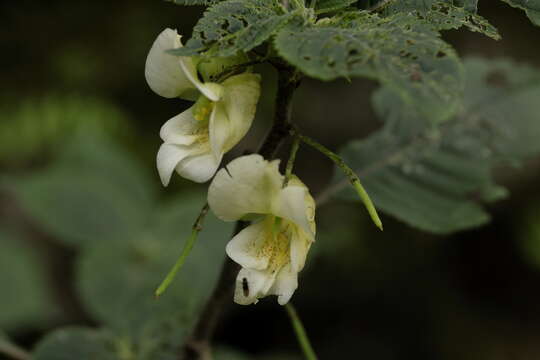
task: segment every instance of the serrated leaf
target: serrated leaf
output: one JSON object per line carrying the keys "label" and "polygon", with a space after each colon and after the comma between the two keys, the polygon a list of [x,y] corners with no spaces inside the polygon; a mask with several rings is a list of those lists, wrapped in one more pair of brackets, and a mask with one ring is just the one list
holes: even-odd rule
{"label": "serrated leaf", "polygon": [[391,11],[395,12],[400,11],[427,11],[431,9],[434,5],[439,4],[445,4],[447,5],[461,7],[470,12],[476,13],[479,0],[391,0],[384,8],[385,11]]}
{"label": "serrated leaf", "polygon": [[37,345],[33,353],[32,360],[39,360],[118,360],[122,358],[117,356],[113,347],[112,340],[108,337],[106,333],[92,329],[80,327],[69,327],[53,331],[46,335]]}
{"label": "serrated leaf", "polygon": [[317,3],[316,13],[321,14],[338,11],[344,9],[357,2],[359,0],[319,0]]}
{"label": "serrated leaf", "polygon": [[540,26],[540,0],[502,0],[514,7],[524,10],[533,24]]}
{"label": "serrated leaf", "polygon": [[191,226],[205,201],[204,194],[187,194],[174,200],[174,205],[154,212],[152,224],[131,239],[123,239],[99,244],[87,250],[79,261],[77,286],[83,302],[90,313],[101,322],[107,326],[118,336],[137,345],[137,352],[142,358],[157,359],[156,352],[164,352],[173,347],[181,344],[210,293],[218,276],[222,262],[225,256],[225,246],[229,238],[231,227],[209,214],[205,221],[203,230],[186,263],[169,289],[157,301],[152,295],[178,256],[185,240],[191,232]]}
{"label": "serrated leaf", "polygon": [[193,35],[184,47],[170,52],[174,54],[184,56],[204,55],[222,57],[232,56],[241,51],[246,52],[261,44],[271,36],[291,18],[292,14],[281,14],[273,1],[261,0],[228,0],[213,6],[207,10],[194,28]]}
{"label": "serrated leaf", "polygon": [[166,0],[166,1],[174,3],[174,4],[187,6],[192,5],[213,5],[223,1],[224,0]]}
{"label": "serrated leaf", "polygon": [[277,34],[274,44],[280,55],[307,75],[324,80],[332,80],[339,77],[367,77],[377,80],[399,92],[407,102],[422,106],[423,111],[443,120],[453,113],[462,90],[462,73],[461,64],[454,51],[449,45],[440,39],[437,32],[417,25],[417,20],[410,16],[399,14],[385,18],[364,11],[345,16],[337,21],[333,19],[321,22],[318,26],[305,24],[300,21],[291,22]]}
{"label": "serrated leaf", "polygon": [[392,15],[400,12],[415,15],[420,19],[436,29],[441,30],[457,29],[463,26],[467,27],[471,31],[481,33],[495,39],[500,39],[500,36],[496,28],[491,25],[486,19],[476,14],[476,4],[471,3],[463,4],[465,7],[456,4],[456,2],[448,1],[403,0],[392,2],[382,12],[387,15]]}
{"label": "serrated leaf", "polygon": [[[507,61],[490,61],[471,59],[466,62],[467,84],[464,100],[464,109],[459,115],[438,126],[428,117],[422,116],[413,108],[407,106],[388,89],[379,90],[374,99],[378,114],[385,118],[385,127],[366,140],[353,142],[344,149],[342,154],[346,162],[356,170],[377,207],[389,214],[415,227],[437,233],[447,233],[481,225],[488,221],[489,216],[481,205],[485,202],[500,199],[507,192],[494,182],[492,171],[495,166],[517,162],[540,151],[540,110],[538,102],[540,95],[540,71]],[[343,190],[341,197],[351,199],[356,198],[351,191]],[[341,179],[343,188],[347,184]]]}
{"label": "serrated leaf", "polygon": [[12,233],[0,232],[0,287],[1,291],[0,302],[0,328],[8,331],[28,327],[43,327],[46,321],[51,319],[60,312],[53,304],[52,295],[47,287],[47,278],[42,264],[37,253],[24,239]]}

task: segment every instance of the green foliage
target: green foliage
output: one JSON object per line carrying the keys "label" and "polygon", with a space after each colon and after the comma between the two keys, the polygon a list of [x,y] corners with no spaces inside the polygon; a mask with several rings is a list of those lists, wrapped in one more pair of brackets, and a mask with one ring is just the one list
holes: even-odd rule
{"label": "green foliage", "polygon": [[115,146],[105,141],[74,139],[75,141],[66,144],[58,159],[53,165],[22,176],[13,177],[4,180],[3,187],[11,192],[17,199],[19,206],[45,230],[58,240],[66,244],[78,246],[136,234],[145,223],[148,212],[154,205],[153,183],[149,180],[146,173],[128,156]]}
{"label": "green foliage", "polygon": [[338,11],[344,9],[357,2],[359,0],[319,0],[317,3],[316,13],[321,14]]}
{"label": "green foliage", "polygon": [[385,6],[384,10],[392,12],[401,11],[418,11],[423,12],[431,10],[435,6],[445,5],[449,7],[460,7],[469,12],[475,13],[477,9],[478,0],[392,0],[389,4]]}
{"label": "green foliage", "polygon": [[189,235],[193,221],[205,200],[202,194],[193,195],[185,194],[171,202],[173,205],[155,211],[148,226],[137,234],[128,238],[123,237],[111,242],[101,242],[84,253],[78,265],[78,289],[84,303],[91,314],[103,324],[107,326],[119,337],[137,347],[133,350],[143,358],[156,359],[156,354],[181,344],[203,304],[206,297],[210,294],[224,258],[224,246],[231,228],[213,217],[207,219],[199,240],[183,268],[167,292],[158,300],[154,299],[153,292],[176,259],[182,247],[182,242]]}
{"label": "green foliage", "polygon": [[34,352],[32,359],[37,360],[110,360],[125,359],[125,357],[118,356],[107,334],[101,331],[79,327],[69,327],[57,330],[49,334],[39,343]]}
{"label": "green foliage", "polygon": [[[481,33],[495,39],[500,39],[500,36],[495,28],[484,18],[474,13],[477,10],[475,4],[471,4],[467,7],[457,6],[451,2],[432,1],[432,2],[409,0],[401,0],[403,1],[394,2],[384,9],[384,14],[391,15],[401,12],[413,14],[437,30],[457,29],[463,26],[467,27],[471,31]],[[472,8],[473,12],[468,8]]]}
{"label": "green foliage", "polygon": [[275,45],[280,55],[307,75],[324,80],[330,80],[340,77],[349,78],[359,76],[375,79],[399,92],[409,103],[415,104],[427,114],[431,114],[438,119],[443,119],[449,116],[461,94],[462,84],[461,64],[452,48],[439,38],[438,32],[417,25],[417,19],[404,14],[383,18],[367,12],[359,12],[322,22],[318,25],[307,25],[299,21],[293,21],[276,35]]}
{"label": "green foliage", "polygon": [[188,41],[184,47],[170,52],[182,56],[190,56],[202,54],[209,56],[225,57],[234,55],[239,51],[247,52],[268,39],[273,33],[287,22],[292,15],[280,13],[281,8],[277,6],[274,1],[262,0],[227,0],[211,7],[206,11],[195,27],[192,38]]}
{"label": "green foliage", "polygon": [[27,161],[39,154],[52,151],[69,141],[74,135],[81,134],[89,135],[112,134],[126,134],[127,120],[125,115],[115,107],[108,103],[98,99],[86,98],[75,96],[50,96],[39,99],[26,100],[16,107],[5,105],[0,114],[0,162],[9,164],[18,162]]}
{"label": "green foliage", "polygon": [[514,7],[519,8],[525,11],[532,22],[536,25],[540,26],[540,0],[502,0]]}
{"label": "green foliage", "polygon": [[53,304],[52,297],[47,286],[47,277],[43,270],[45,265],[40,263],[37,252],[25,239],[12,233],[0,232],[0,287],[1,291],[0,302],[0,328],[6,330],[19,329],[28,326],[41,326],[59,313]]}
{"label": "green foliage", "polygon": [[214,5],[224,0],[165,0],[173,3],[175,3],[174,4],[187,6],[192,5]]}
{"label": "green foliage", "polygon": [[[489,217],[480,204],[496,200],[506,195],[506,191],[494,183],[492,172],[495,167],[504,164],[513,164],[540,151],[540,123],[538,101],[540,94],[540,71],[504,60],[488,61],[472,59],[466,62],[467,83],[462,110],[458,115],[441,124],[421,114],[414,108],[406,105],[387,88],[376,93],[374,103],[379,115],[386,120],[383,128],[365,141],[356,141],[348,145],[342,153],[345,159],[357,172],[375,203],[380,209],[413,226],[436,233],[447,233],[485,224]],[[349,189],[341,193],[342,198],[355,199],[355,195]],[[336,185],[335,190],[343,188],[344,181],[342,185]]]}

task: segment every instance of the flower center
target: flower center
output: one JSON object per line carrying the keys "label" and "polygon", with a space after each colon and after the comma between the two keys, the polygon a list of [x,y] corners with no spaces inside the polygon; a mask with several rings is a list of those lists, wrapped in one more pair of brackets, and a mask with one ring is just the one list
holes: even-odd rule
{"label": "flower center", "polygon": [[192,109],[193,115],[196,120],[201,122],[209,120],[211,114],[214,107],[214,102],[213,102],[204,96],[201,94]]}
{"label": "flower center", "polygon": [[267,270],[273,274],[280,270],[285,265],[290,261],[290,237],[291,235],[289,230],[290,224],[280,218],[272,216],[268,216],[266,220],[267,224],[266,238],[259,251],[259,256],[269,259]]}

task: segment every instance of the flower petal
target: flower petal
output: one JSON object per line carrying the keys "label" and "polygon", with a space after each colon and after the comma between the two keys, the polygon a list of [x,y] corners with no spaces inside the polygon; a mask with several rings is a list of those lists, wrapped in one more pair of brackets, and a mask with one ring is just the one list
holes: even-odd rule
{"label": "flower petal", "polygon": [[281,269],[274,282],[271,288],[268,292],[268,295],[278,295],[278,302],[280,305],[284,305],[288,303],[298,286],[298,273],[291,268],[290,264],[287,264]]}
{"label": "flower petal", "polygon": [[198,136],[196,135],[201,127],[201,123],[194,119],[193,114],[192,107],[167,121],[162,127],[160,131],[160,136],[164,142],[171,144],[182,145],[191,145],[197,140]]}
{"label": "flower petal", "polygon": [[157,155],[157,168],[163,185],[167,186],[174,170],[178,164],[178,163],[191,154],[191,151],[189,147],[174,145],[165,143],[161,145]]}
{"label": "flower petal", "polygon": [[290,243],[290,259],[292,270],[296,272],[300,272],[303,268],[305,264],[308,252],[313,241],[302,229],[298,228],[297,230],[292,232]]}
{"label": "flower petal", "polygon": [[199,80],[197,73],[197,69],[195,65],[190,58],[180,58],[180,65],[183,71],[193,86],[197,88],[202,94],[210,100],[215,102],[220,100],[223,92],[223,89],[221,85],[214,83],[204,83]]}
{"label": "flower petal", "polygon": [[229,138],[230,134],[230,123],[224,108],[221,103],[216,103],[212,112],[210,116],[209,127],[209,135],[210,143],[212,151],[216,156],[221,153],[224,153],[230,149],[226,149],[225,146]]}
{"label": "flower petal", "polygon": [[185,158],[175,167],[178,174],[185,178],[195,182],[202,183],[208,181],[216,172],[220,164],[223,154],[221,154],[217,157],[211,152],[207,151],[202,153]]}
{"label": "flower petal", "polygon": [[250,128],[255,116],[257,103],[259,99],[261,90],[260,87],[260,74],[245,73],[239,75],[233,76],[224,81],[222,84],[224,88],[222,100],[219,102],[224,105],[225,111],[229,120],[231,129],[229,138],[224,151],[228,151],[233,147],[243,138]]}
{"label": "flower petal", "polygon": [[[166,50],[174,49],[182,47],[181,38],[176,31],[168,28],[158,35],[151,48],[147,57],[145,67],[145,77],[151,89],[159,95],[168,98],[172,98],[177,97],[195,88],[182,69],[180,62],[181,58],[167,53]],[[190,58],[187,62],[191,62]]]}
{"label": "flower petal", "polygon": [[258,155],[250,155],[237,158],[228,164],[225,169],[219,171],[209,187],[208,196],[208,202],[214,213],[221,219],[227,221],[237,220],[248,214],[266,214],[271,213],[272,207],[272,199],[278,196],[281,189],[283,178],[278,169],[279,164],[278,160],[270,162],[264,160],[262,156]]}
{"label": "flower petal", "polygon": [[236,285],[234,297],[234,301],[238,304],[243,305],[248,305],[257,303],[259,298],[265,297],[271,287],[275,279],[276,276],[263,271],[252,270],[244,268],[240,270],[236,279]]}
{"label": "flower petal", "polygon": [[226,253],[231,259],[243,267],[255,270],[263,270],[268,267],[269,258],[267,257],[261,256],[261,247],[264,243],[266,239],[268,229],[267,222],[263,220],[257,223],[251,225],[244,229],[229,241],[226,247]]}
{"label": "flower petal", "polygon": [[279,199],[277,199],[273,205],[274,214],[290,221],[301,227],[313,240],[315,233],[314,219],[311,217],[314,216],[315,203],[306,186],[298,180],[291,179],[288,186],[283,189],[280,193]]}

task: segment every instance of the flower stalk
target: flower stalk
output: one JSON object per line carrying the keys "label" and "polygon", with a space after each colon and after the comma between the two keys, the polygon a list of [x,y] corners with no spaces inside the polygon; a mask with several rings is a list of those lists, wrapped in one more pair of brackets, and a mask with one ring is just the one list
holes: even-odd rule
{"label": "flower stalk", "polygon": [[382,222],[373,203],[361,182],[357,174],[345,163],[341,157],[316,141],[304,135],[300,134],[294,129],[292,133],[299,137],[301,141],[321,152],[334,162],[338,167],[342,169],[351,184],[364,204],[374,224],[382,231],[383,227]]}
{"label": "flower stalk", "polygon": [[318,359],[312,347],[304,327],[298,315],[296,310],[290,302],[284,306],[288,314],[300,346],[307,360],[316,360]]}
{"label": "flower stalk", "polygon": [[200,232],[203,228],[204,220],[208,212],[209,208],[208,202],[206,203],[201,210],[197,218],[192,227],[192,231],[190,236],[186,242],[178,259],[172,268],[163,281],[155,291],[155,297],[158,298],[165,292],[176,276],[181,268],[182,268],[196,241]]}

